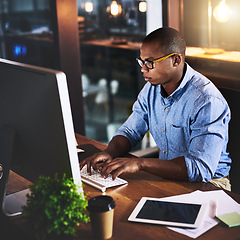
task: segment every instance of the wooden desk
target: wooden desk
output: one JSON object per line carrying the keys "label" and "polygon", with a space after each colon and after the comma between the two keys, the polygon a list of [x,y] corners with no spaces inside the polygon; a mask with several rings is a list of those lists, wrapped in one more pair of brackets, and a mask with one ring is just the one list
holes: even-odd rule
{"label": "wooden desk", "polygon": [[[116,203],[114,222],[114,230],[112,239],[121,240],[130,240],[134,239],[141,240],[154,240],[158,239],[169,240],[186,240],[191,238],[170,230],[164,226],[135,223],[130,223],[127,219],[142,196],[154,197],[164,197],[187,193],[197,190],[214,190],[219,189],[208,183],[194,183],[166,180],[161,178],[144,172],[140,172],[135,174],[125,174],[121,176],[130,182],[126,186],[107,190],[106,194],[107,194],[113,197]],[[223,224],[220,223],[198,238],[200,240],[211,240],[216,239],[221,240],[239,239],[240,235],[240,227],[228,228]],[[85,240],[92,239],[91,224],[81,224],[78,228],[78,235],[77,239]],[[12,226],[18,226],[17,230],[15,230],[18,234],[16,239],[22,239],[19,234],[24,234],[22,229],[18,227],[22,221],[22,217],[20,216],[8,220],[5,228],[10,229],[7,231],[11,232],[13,228]],[[88,138],[78,135],[76,135],[79,145],[84,144],[92,144],[101,149],[105,149],[105,145]],[[102,194],[99,190],[85,184],[84,190],[88,195],[89,198]],[[229,195],[240,204],[240,195],[228,192]],[[8,192],[13,192],[13,188],[15,188],[17,184],[9,185]],[[24,235],[24,240],[33,239],[30,237]]]}

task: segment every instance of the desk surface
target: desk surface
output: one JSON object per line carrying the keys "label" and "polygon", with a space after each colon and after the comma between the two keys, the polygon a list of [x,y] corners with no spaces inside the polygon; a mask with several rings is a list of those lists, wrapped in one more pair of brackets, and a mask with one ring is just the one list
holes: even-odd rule
{"label": "desk surface", "polygon": [[[123,240],[137,239],[152,240],[150,239],[186,240],[191,238],[170,230],[164,226],[135,223],[130,223],[127,219],[142,196],[154,197],[164,197],[187,193],[197,190],[216,190],[217,188],[208,183],[195,183],[167,180],[144,172],[140,172],[135,174],[126,174],[121,176],[129,182],[127,186],[107,190],[106,194],[112,196],[116,202],[116,206],[114,220],[114,230],[112,239]],[[224,224],[219,224],[198,238],[199,240],[204,239],[209,240],[216,239],[220,240],[233,239],[240,239],[240,227],[228,228]],[[14,174],[12,172],[10,178],[12,182],[8,187],[8,193],[25,188],[28,183]],[[81,224],[78,228],[78,239],[92,239],[91,224]],[[78,135],[76,135],[79,145],[84,144],[92,144],[101,149],[105,149],[105,145],[88,138]],[[99,190],[85,184],[84,190],[88,195],[89,198],[102,194]],[[22,219],[20,216],[8,220],[7,228],[11,232],[10,226],[15,225],[21,225]],[[229,195],[240,204],[240,195],[228,192]],[[15,238],[19,240],[23,238]],[[18,184],[17,181],[21,181]]]}

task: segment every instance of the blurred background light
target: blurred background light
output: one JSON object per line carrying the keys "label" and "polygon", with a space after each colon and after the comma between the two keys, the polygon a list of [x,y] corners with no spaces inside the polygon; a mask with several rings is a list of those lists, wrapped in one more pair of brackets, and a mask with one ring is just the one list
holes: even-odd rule
{"label": "blurred background light", "polygon": [[221,2],[215,7],[213,11],[213,15],[216,20],[216,21],[221,22],[227,22],[230,18],[232,14],[232,12],[231,8],[227,5],[226,0],[221,0]]}
{"label": "blurred background light", "polygon": [[89,13],[91,13],[93,10],[93,3],[89,1],[85,3],[85,11]]}
{"label": "blurred background light", "polygon": [[141,1],[139,4],[139,11],[142,12],[146,12],[147,10],[147,3],[145,1]]}

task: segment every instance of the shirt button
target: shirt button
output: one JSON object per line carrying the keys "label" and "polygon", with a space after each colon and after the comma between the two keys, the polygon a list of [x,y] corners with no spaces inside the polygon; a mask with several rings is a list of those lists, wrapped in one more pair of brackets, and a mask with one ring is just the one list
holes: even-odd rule
{"label": "shirt button", "polygon": [[165,131],[166,130],[162,130],[163,134]]}
{"label": "shirt button", "polygon": [[163,151],[163,154],[166,154],[166,151]]}
{"label": "shirt button", "polygon": [[170,110],[168,109],[170,108],[166,108],[166,111]]}

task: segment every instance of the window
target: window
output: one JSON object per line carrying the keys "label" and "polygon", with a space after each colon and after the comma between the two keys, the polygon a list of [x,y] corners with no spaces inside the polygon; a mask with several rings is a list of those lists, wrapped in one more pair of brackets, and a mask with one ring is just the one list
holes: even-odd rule
{"label": "window", "polygon": [[136,63],[135,58],[139,56],[139,49],[142,41],[146,34],[146,1],[126,0],[118,1],[88,0],[82,1],[78,0],[79,29],[80,43],[81,63],[83,90],[86,133],[87,136],[101,142],[108,143],[118,128],[127,118],[131,112],[132,105],[135,100],[140,89],[144,83],[140,70]]}
{"label": "window", "polygon": [[42,1],[38,0],[0,0],[0,9],[2,6],[2,11],[0,11],[0,57],[19,62],[46,67],[53,68],[55,67],[53,45],[52,26],[50,10],[50,2],[46,0]]}

